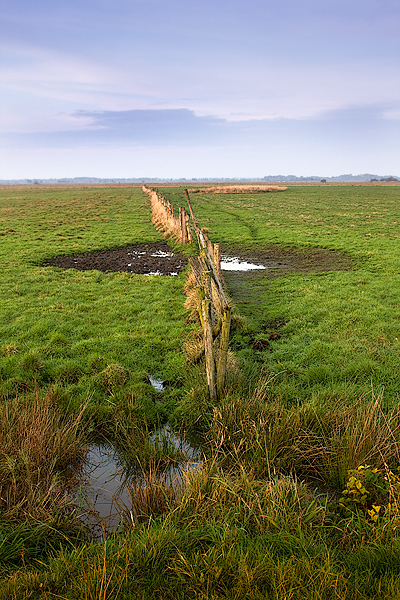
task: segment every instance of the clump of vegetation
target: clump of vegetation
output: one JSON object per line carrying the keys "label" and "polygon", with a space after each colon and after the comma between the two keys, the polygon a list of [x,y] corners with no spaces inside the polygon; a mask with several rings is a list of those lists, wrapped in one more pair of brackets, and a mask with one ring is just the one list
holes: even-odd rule
{"label": "clump of vegetation", "polygon": [[32,517],[38,519],[55,509],[65,506],[69,500],[65,492],[70,482],[70,468],[82,460],[84,453],[84,432],[81,427],[82,418],[85,407],[84,403],[79,415],[74,418],[64,419],[59,410],[54,407],[51,394],[44,394],[37,388],[33,394],[11,398],[1,398],[0,426],[0,509],[10,518]]}
{"label": "clump of vegetation", "polygon": [[348,472],[349,477],[338,504],[344,509],[360,511],[369,519],[373,522],[377,522],[379,518],[392,508],[398,509],[398,502],[400,498],[400,477],[398,473],[394,473],[388,469],[379,469],[370,465],[362,465],[355,469]]}
{"label": "clump of vegetation", "polygon": [[101,384],[110,389],[118,387],[122,387],[126,382],[129,376],[128,370],[121,365],[117,364],[110,364],[101,372],[99,377]]}

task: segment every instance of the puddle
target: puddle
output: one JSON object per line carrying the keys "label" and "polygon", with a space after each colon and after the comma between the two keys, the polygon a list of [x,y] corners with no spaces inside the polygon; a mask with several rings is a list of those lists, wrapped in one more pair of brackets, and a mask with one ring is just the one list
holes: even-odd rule
{"label": "puddle", "polygon": [[[143,490],[145,485],[143,478],[130,474],[122,463],[114,446],[109,443],[95,443],[89,446],[85,462],[80,475],[80,483],[75,492],[75,504],[78,508],[81,522],[88,527],[95,539],[101,539],[111,533],[122,529],[127,521],[134,522],[132,495],[134,490]],[[167,488],[171,487],[178,488],[183,481],[185,472],[198,469],[202,462],[203,455],[200,446],[176,434],[168,424],[150,436],[149,442],[162,447],[165,443],[175,448],[185,458],[181,463],[177,462],[158,475],[157,481],[161,480]]]}
{"label": "puddle", "polygon": [[178,274],[179,273],[175,272],[172,271],[168,273],[163,273],[159,271],[155,271],[147,273],[144,274],[149,276],[152,275],[160,275],[177,276]]}
{"label": "puddle", "polygon": [[[266,258],[262,263],[257,263],[249,262],[243,258],[221,255],[221,269],[225,271],[242,271],[242,272],[254,270],[267,270],[269,271],[281,269],[287,269],[289,265],[283,262],[279,262],[273,259]],[[255,260],[250,258],[249,258],[249,260]]]}
{"label": "puddle", "polygon": [[238,271],[245,271],[263,269],[268,268],[264,265],[260,264],[254,264],[243,260],[237,257],[221,256],[221,270]]}
{"label": "puddle", "polygon": [[156,378],[150,375],[148,375],[149,380],[151,384],[156,391],[163,392],[164,390],[164,384],[163,380]]}

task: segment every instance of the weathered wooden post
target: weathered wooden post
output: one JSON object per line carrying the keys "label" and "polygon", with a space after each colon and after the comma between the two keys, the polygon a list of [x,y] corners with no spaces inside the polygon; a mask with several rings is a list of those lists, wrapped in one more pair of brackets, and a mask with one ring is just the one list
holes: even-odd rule
{"label": "weathered wooden post", "polygon": [[219,397],[222,393],[224,388],[226,376],[227,361],[229,341],[229,337],[231,321],[231,307],[226,307],[222,318],[221,335],[220,339],[219,354],[218,364],[217,369],[217,392]]}
{"label": "weathered wooden post", "polygon": [[186,213],[184,208],[180,206],[180,219],[181,237],[181,241],[182,245],[186,244],[187,237],[186,226]]}
{"label": "weathered wooden post", "polygon": [[214,247],[214,263],[217,274],[220,279],[222,279],[221,267],[221,263],[220,244],[215,242]]}
{"label": "weathered wooden post", "polygon": [[207,379],[211,401],[217,401],[217,394],[215,374],[215,361],[213,353],[213,340],[211,318],[211,300],[208,298],[204,298],[201,304],[201,308],[203,320],[204,342]]}

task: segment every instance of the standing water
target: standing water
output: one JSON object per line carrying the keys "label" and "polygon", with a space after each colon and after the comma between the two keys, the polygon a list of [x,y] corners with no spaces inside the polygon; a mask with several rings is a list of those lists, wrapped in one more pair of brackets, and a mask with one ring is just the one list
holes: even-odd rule
{"label": "standing water", "polygon": [[[123,528],[128,514],[134,523],[132,508],[134,501],[132,494],[141,486],[146,486],[143,478],[131,474],[121,460],[115,447],[110,443],[104,442],[91,444],[88,448],[86,459],[80,475],[80,484],[75,494],[75,504],[80,510],[80,519],[91,531],[95,538],[100,539],[110,533]],[[161,446],[165,443],[176,448],[182,458],[181,462],[175,462],[163,471],[159,479],[167,487],[179,487],[183,480],[186,471],[198,469],[202,462],[202,452],[200,447],[192,444],[186,439],[173,432],[167,424],[149,437],[150,444]]]}

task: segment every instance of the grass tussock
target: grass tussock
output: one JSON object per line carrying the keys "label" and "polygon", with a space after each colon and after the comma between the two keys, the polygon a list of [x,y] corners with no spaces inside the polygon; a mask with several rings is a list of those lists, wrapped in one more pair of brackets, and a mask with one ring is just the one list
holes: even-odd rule
{"label": "grass tussock", "polygon": [[334,486],[344,485],[348,471],[366,463],[379,467],[400,465],[400,415],[398,410],[385,411],[382,407],[382,396],[377,396],[372,402],[360,397],[354,406],[338,400],[327,403],[310,402],[298,407],[287,408],[268,399],[271,395],[268,383],[264,383],[246,398],[228,395],[220,405],[215,407],[210,432],[210,440],[227,460],[238,461],[255,470],[259,476],[270,476],[275,473],[291,472],[317,479]]}
{"label": "grass tussock", "polygon": [[182,479],[178,476],[172,477],[167,477],[166,472],[156,468],[154,471],[142,471],[142,475],[136,482],[132,481],[127,487],[130,500],[130,507],[121,506],[121,512],[125,513],[125,522],[131,522],[133,526],[139,523],[146,522],[155,517],[169,513],[177,507],[182,496],[184,484]]}
{"label": "grass tussock", "polygon": [[70,419],[64,419],[58,410],[54,407],[51,393],[43,394],[36,388],[34,393],[16,397],[12,399],[2,398],[2,409],[0,413],[0,488],[1,508],[11,518],[32,517],[40,519],[48,514],[49,508],[56,507],[61,508],[68,500],[66,490],[68,468],[81,460],[83,451],[83,434],[80,427],[84,408],[78,416]]}

